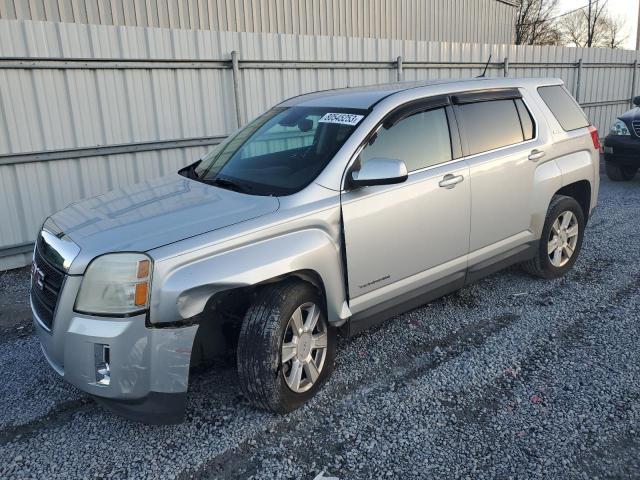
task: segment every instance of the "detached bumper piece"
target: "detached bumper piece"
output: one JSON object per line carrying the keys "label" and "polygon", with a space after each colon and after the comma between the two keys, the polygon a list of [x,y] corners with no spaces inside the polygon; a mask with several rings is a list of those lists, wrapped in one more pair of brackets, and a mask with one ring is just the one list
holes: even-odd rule
{"label": "detached bumper piece", "polygon": [[640,167],[640,138],[632,135],[628,136],[609,135],[605,138],[604,147],[604,155],[606,161],[615,163],[627,166]]}

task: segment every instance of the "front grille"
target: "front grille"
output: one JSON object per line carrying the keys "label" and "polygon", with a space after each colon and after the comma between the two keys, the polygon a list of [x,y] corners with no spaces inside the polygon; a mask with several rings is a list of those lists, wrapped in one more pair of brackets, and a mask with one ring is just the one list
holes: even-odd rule
{"label": "front grille", "polygon": [[54,267],[42,257],[37,247],[34,258],[34,268],[32,272],[31,295],[33,306],[38,316],[48,329],[52,329],[55,310],[58,302],[60,292],[64,283],[65,273]]}
{"label": "front grille", "polygon": [[636,136],[640,137],[640,120],[636,120],[632,122],[632,126]]}

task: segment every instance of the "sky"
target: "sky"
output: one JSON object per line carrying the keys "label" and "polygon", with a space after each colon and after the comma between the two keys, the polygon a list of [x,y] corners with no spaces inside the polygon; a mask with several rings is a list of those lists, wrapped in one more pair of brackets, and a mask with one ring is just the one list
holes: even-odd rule
{"label": "sky", "polygon": [[[625,20],[625,33],[627,37],[624,48],[635,49],[636,41],[636,33],[638,21],[638,8],[639,0],[608,0],[608,10],[612,15],[620,17]],[[560,0],[558,11],[559,14],[579,8],[588,4],[588,0]]]}

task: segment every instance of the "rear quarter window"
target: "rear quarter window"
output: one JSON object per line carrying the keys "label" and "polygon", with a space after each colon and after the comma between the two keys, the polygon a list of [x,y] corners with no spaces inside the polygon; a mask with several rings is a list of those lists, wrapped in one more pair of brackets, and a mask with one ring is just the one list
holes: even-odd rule
{"label": "rear quarter window", "polygon": [[589,126],[589,122],[586,116],[578,104],[563,86],[557,85],[555,86],[538,87],[538,92],[540,96],[551,111],[561,126],[566,131],[570,131]]}

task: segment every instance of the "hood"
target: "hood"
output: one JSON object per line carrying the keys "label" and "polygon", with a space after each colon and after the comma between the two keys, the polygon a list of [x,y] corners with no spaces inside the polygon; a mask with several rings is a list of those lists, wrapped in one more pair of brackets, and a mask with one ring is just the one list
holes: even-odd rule
{"label": "hood", "polygon": [[177,174],[167,176],[122,188],[71,205],[50,217],[58,228],[80,247],[80,255],[87,261],[100,254],[116,251],[145,251],[274,212],[280,207],[276,197],[254,196],[223,189],[188,179]]}
{"label": "hood", "polygon": [[620,119],[624,121],[626,122],[624,123],[629,123],[634,120],[640,120],[640,108],[636,107],[626,112],[618,117]]}

